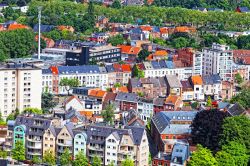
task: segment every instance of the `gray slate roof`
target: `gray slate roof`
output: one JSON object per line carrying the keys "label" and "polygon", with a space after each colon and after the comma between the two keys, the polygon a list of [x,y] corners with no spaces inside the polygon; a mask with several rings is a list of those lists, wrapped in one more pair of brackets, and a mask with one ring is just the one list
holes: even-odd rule
{"label": "gray slate roof", "polygon": [[217,74],[213,74],[215,75],[210,75],[202,76],[202,80],[204,85],[208,85],[219,84],[221,83],[221,77]]}
{"label": "gray slate roof", "polygon": [[189,158],[190,154],[190,152],[189,145],[187,144],[182,144],[176,143],[178,144],[175,144],[172,151],[171,162],[177,164],[183,165],[185,161]]}
{"label": "gray slate roof", "polygon": [[138,98],[137,94],[131,93],[124,93],[121,92],[117,93],[117,95],[115,99],[117,101],[123,101],[132,102],[136,102],[137,103],[138,102]]}
{"label": "gray slate roof", "polygon": [[166,78],[168,83],[171,89],[172,88],[181,88],[182,87],[182,83],[181,85],[180,81],[177,76],[171,75],[166,75]]}

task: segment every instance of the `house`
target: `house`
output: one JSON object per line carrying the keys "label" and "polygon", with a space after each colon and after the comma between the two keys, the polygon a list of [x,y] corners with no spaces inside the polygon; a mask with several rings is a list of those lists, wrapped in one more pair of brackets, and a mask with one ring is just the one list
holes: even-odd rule
{"label": "house", "polygon": [[127,111],[132,109],[137,110],[138,97],[137,94],[131,93],[124,93],[120,92],[118,93],[117,94],[117,95],[115,99],[116,102],[119,102],[120,107],[120,111]]}
{"label": "house", "polygon": [[98,16],[97,20],[96,25],[97,28],[101,29],[105,27],[106,27],[107,23],[108,25],[109,19],[107,17],[103,16]]}
{"label": "house", "polygon": [[174,95],[181,96],[182,94],[182,85],[177,77],[176,77],[172,75],[166,75],[167,89],[167,95]]}
{"label": "house", "polygon": [[158,165],[169,166],[170,164],[171,158],[171,154],[163,152],[158,152],[158,154],[154,157],[152,162],[152,166],[160,166]]}
{"label": "house", "polygon": [[233,83],[228,81],[222,81],[221,97],[223,99],[231,99],[235,93],[235,88]]}
{"label": "house", "polygon": [[250,11],[248,7],[240,7],[238,6],[235,11],[241,13],[249,13]]}
{"label": "house", "polygon": [[160,37],[164,39],[168,39],[169,35],[169,32],[167,27],[161,27],[160,30]]}
{"label": "house", "polygon": [[85,156],[86,154],[86,150],[87,140],[87,136],[86,132],[82,131],[83,130],[79,130],[75,129],[77,130],[73,130],[74,134],[74,143],[73,141],[74,150],[73,148],[74,159],[79,152],[80,152],[84,154]]}
{"label": "house", "polygon": [[141,94],[143,97],[148,98],[155,98],[159,96],[163,96],[162,97],[166,96],[167,92],[167,86],[166,81],[163,76],[158,78],[131,78],[129,81],[128,85],[128,89],[130,93],[134,93]]}
{"label": "house", "polygon": [[7,29],[7,30],[11,30],[22,29],[30,29],[28,26],[20,24],[10,24]]}
{"label": "house", "polygon": [[[52,25],[40,25],[40,31],[41,33],[48,32],[52,31],[55,27]],[[37,23],[33,28],[33,30],[34,32],[38,32],[39,27]]]}
{"label": "house", "polygon": [[192,101],[194,98],[194,90],[192,86],[193,85],[191,85],[189,80],[185,80],[187,81],[180,81],[182,85],[182,97],[183,101]]}
{"label": "house", "polygon": [[119,87],[115,88],[116,87],[111,88],[111,92],[116,93],[120,92],[127,93],[129,92],[127,86],[123,86]]}
{"label": "house", "polygon": [[194,90],[194,99],[197,100],[204,100],[203,86],[201,85],[203,85],[203,81],[201,76],[199,75],[195,75],[197,76],[193,76],[189,78],[189,82],[191,83],[192,87]]}
{"label": "house", "polygon": [[182,108],[183,103],[181,97],[176,95],[169,95],[166,99],[165,101],[164,108],[165,111],[175,111],[181,108]]}
{"label": "house", "polygon": [[[152,118],[151,123],[151,134],[153,139],[156,144],[159,151],[166,151],[166,149],[172,148],[173,144],[172,145],[171,141],[176,140],[189,140],[191,135],[191,130],[190,126],[192,122],[196,115],[197,111],[163,111],[165,112],[160,112],[158,113]],[[164,143],[165,140],[170,142],[166,144],[167,143]]]}
{"label": "house", "polygon": [[113,64],[114,71],[116,72],[116,78],[119,79],[115,82],[118,82],[122,84],[123,85],[127,85],[129,81],[129,80],[131,77],[132,70],[130,65],[128,64],[120,64],[114,63],[116,64]]}
{"label": "house", "polygon": [[74,33],[75,30],[74,29],[72,26],[68,26],[60,25],[61,26],[57,26],[57,29],[60,31],[67,31],[73,33]]}
{"label": "house", "polygon": [[75,96],[70,96],[72,97],[67,98],[65,102],[64,103],[64,110],[69,111],[67,110],[74,109],[77,111],[80,111],[84,109],[84,107],[82,101],[81,102],[79,98]]}
{"label": "house", "polygon": [[126,45],[119,45],[117,46],[121,48],[121,60],[130,62],[134,62],[138,56],[139,53],[141,49],[139,47],[135,47]]}
{"label": "house", "polygon": [[154,98],[153,101],[153,108],[154,114],[158,113],[159,112],[164,111],[165,98],[157,97],[158,98]]}
{"label": "house", "polygon": [[90,41],[100,43],[106,43],[108,39],[108,37],[109,37],[107,33],[94,33],[94,35],[93,33],[89,39]]}
{"label": "house", "polygon": [[221,77],[217,74],[213,75],[210,75],[202,76],[203,90],[205,97],[206,98],[208,97],[206,96],[210,96],[212,99],[216,100],[221,99],[222,84]]}
{"label": "house", "polygon": [[147,60],[151,61],[152,60],[163,60],[169,58],[167,56],[168,54],[166,50],[158,50],[148,56],[147,59]]}
{"label": "house", "polygon": [[146,123],[149,121],[154,114],[154,106],[153,99],[141,98],[139,98],[137,110],[140,116],[141,120],[142,120]]}
{"label": "house", "polygon": [[188,161],[190,157],[190,153],[189,144],[175,144],[173,148],[173,150],[171,156],[171,161],[170,166],[177,166],[175,165],[182,166],[186,166],[187,164],[187,159]]}
{"label": "house", "polygon": [[49,128],[44,131],[43,138],[43,143],[42,147],[43,151],[42,155],[44,156],[48,151],[52,153],[52,155],[54,155],[55,157],[56,152],[56,148],[55,144],[56,138],[58,133],[56,132],[59,130],[55,129],[55,126],[51,125]]}
{"label": "house", "polygon": [[241,105],[237,103],[233,104],[231,104],[227,102],[219,102],[218,105],[217,109],[221,111],[226,112],[228,116],[238,116],[243,115],[247,112],[246,111]]}

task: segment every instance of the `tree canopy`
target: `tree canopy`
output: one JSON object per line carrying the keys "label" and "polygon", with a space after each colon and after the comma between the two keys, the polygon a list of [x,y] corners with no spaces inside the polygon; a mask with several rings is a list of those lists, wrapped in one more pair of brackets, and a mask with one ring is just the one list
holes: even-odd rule
{"label": "tree canopy", "polygon": [[118,34],[120,35],[112,36],[114,37],[109,37],[107,42],[113,45],[114,46],[120,45],[125,43],[125,41],[122,35]]}
{"label": "tree canopy", "polygon": [[72,158],[70,152],[68,148],[66,148],[63,152],[61,156],[60,157],[60,164],[63,166],[67,166],[71,165],[72,160],[71,162]]}
{"label": "tree canopy", "polygon": [[36,108],[32,108],[28,107],[29,108],[25,108],[23,112],[23,113],[27,113],[38,114],[43,114],[43,111],[40,109]]}
{"label": "tree canopy", "polygon": [[51,151],[45,151],[45,154],[43,156],[43,163],[45,163],[50,166],[52,166],[56,164],[56,161],[55,157]]}
{"label": "tree canopy", "polygon": [[124,166],[134,166],[134,164],[133,160],[129,159],[131,158],[125,158],[127,159],[123,160],[121,165]]}
{"label": "tree canopy", "polygon": [[213,151],[218,151],[219,149],[219,137],[222,132],[222,129],[223,119],[227,116],[225,112],[214,110],[208,110],[210,111],[205,110],[197,113],[196,116],[193,121],[191,126],[192,132],[191,130],[191,135],[193,143],[197,144],[201,144],[203,146],[208,148]]}
{"label": "tree canopy", "polygon": [[115,108],[113,104],[108,104],[102,112],[101,114],[105,122],[112,124],[114,121],[114,116],[115,118],[114,114],[114,110]]}
{"label": "tree canopy", "polygon": [[209,149],[205,148],[200,145],[197,145],[197,150],[193,153],[192,154],[191,160],[188,162],[188,166],[217,166],[217,162],[215,158],[214,158],[212,153]]}
{"label": "tree canopy", "polygon": [[245,88],[247,89],[242,89],[239,94],[236,95],[231,98],[230,102],[233,103],[238,103],[243,107],[246,109],[249,109],[250,107],[250,88]]}
{"label": "tree canopy", "polygon": [[69,96],[69,91],[74,87],[78,87],[80,83],[78,79],[74,78],[70,78],[64,77],[66,78],[62,78],[60,81],[59,85],[65,88],[65,89],[68,93]]}
{"label": "tree canopy", "polygon": [[81,151],[77,153],[75,157],[75,160],[73,162],[73,166],[88,166],[88,164],[89,166],[88,161],[86,157],[82,151]]}
{"label": "tree canopy", "polygon": [[98,156],[94,156],[94,158],[93,158],[91,166],[101,166],[102,161],[101,160]]}
{"label": "tree canopy", "polygon": [[46,112],[50,111],[50,109],[53,109],[56,105],[57,104],[54,100],[53,97],[54,99],[54,95],[50,93],[46,93],[46,92],[42,94],[42,105],[41,103],[42,109],[45,113]]}
{"label": "tree canopy", "polygon": [[134,65],[132,72],[132,76],[135,77],[140,78],[144,78],[145,76],[145,74],[143,70],[139,69],[140,68],[136,65]]}
{"label": "tree canopy", "polygon": [[12,150],[12,158],[18,161],[22,161],[25,160],[25,148],[23,142],[19,141],[18,140],[15,144],[14,148]]}
{"label": "tree canopy", "polygon": [[250,132],[250,119],[244,116],[236,116],[232,117],[229,117],[225,118],[222,127],[223,131],[220,138],[220,144],[222,145],[226,145],[233,141],[237,142],[241,144],[244,144],[249,154],[250,150],[250,136],[249,138]]}

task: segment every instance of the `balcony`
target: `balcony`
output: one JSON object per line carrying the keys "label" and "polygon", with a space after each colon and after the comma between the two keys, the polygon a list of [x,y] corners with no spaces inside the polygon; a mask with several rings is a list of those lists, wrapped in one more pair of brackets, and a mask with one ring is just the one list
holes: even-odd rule
{"label": "balcony", "polygon": [[43,141],[39,138],[27,138],[27,141],[34,142],[41,142]]}
{"label": "balcony", "polygon": [[70,147],[73,146],[72,143],[57,143],[58,146],[66,147]]}
{"label": "balcony", "polygon": [[98,146],[89,146],[90,151],[91,150],[100,151],[104,151],[104,148],[102,148]]}
{"label": "balcony", "polygon": [[28,155],[36,156],[40,156],[43,155],[39,152],[27,152]]}
{"label": "balcony", "polygon": [[27,144],[27,148],[34,149],[41,149],[42,147],[42,145],[41,144],[31,145]]}

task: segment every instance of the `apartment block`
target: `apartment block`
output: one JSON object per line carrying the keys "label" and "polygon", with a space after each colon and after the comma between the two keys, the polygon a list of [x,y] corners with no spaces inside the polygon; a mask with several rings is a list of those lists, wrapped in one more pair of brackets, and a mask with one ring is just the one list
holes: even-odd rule
{"label": "apartment block", "polygon": [[0,65],[0,88],[0,102],[0,111],[4,119],[10,114],[16,110],[14,109],[18,109],[21,111],[28,107],[41,108],[41,104],[42,82],[42,70],[32,65],[17,63],[9,63],[4,65]]}
{"label": "apartment block", "polygon": [[230,47],[226,45],[221,45],[216,43],[212,43],[212,48],[204,48],[202,52],[203,54],[203,65],[202,74],[204,75],[208,75],[219,74],[223,81],[231,81],[232,79],[232,70],[233,56],[233,52],[234,51],[230,50]]}

